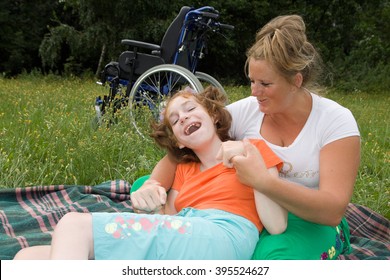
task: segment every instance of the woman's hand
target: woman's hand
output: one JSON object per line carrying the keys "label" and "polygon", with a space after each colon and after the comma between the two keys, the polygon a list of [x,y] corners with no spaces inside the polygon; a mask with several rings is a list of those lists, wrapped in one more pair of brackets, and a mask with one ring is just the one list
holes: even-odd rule
{"label": "woman's hand", "polygon": [[226,141],[221,144],[221,147],[217,155],[217,159],[222,161],[224,165],[228,168],[233,168],[232,158],[238,155],[244,155],[244,146],[242,141]]}
{"label": "woman's hand", "polygon": [[236,170],[237,176],[240,182],[244,184],[252,187],[260,191],[269,184],[270,186],[269,180],[271,177],[266,166],[262,156],[258,150],[248,139],[244,139],[242,143],[243,150],[243,154],[236,155],[230,158],[230,162]]}
{"label": "woman's hand", "polygon": [[167,197],[166,190],[159,182],[155,180],[149,179],[143,184],[141,188],[132,193],[131,194],[131,199],[134,212],[139,213],[158,213],[165,204]]}

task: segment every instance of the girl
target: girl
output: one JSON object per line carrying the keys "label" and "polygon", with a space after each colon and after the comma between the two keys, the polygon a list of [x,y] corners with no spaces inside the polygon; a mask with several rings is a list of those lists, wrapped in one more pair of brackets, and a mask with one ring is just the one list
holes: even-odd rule
{"label": "girl", "polygon": [[[223,140],[229,139],[228,132],[230,127],[231,117],[224,107],[225,96],[216,89],[211,87],[199,94],[183,91],[176,94],[168,101],[166,108],[162,114],[162,121],[154,126],[153,136],[159,145],[167,149],[171,158],[178,162],[174,183],[159,214],[111,213],[68,213],[59,222],[54,232],[51,246],[32,247],[20,251],[15,258],[90,259],[250,259],[257,243],[260,231],[265,227],[272,233],[280,233],[285,230],[287,214],[284,209],[260,193],[254,193],[253,189],[239,182],[234,170],[223,166],[222,161],[216,159]],[[276,177],[278,173],[277,167],[281,168],[281,160],[261,141],[257,140],[252,143],[260,150],[271,175]],[[161,201],[165,201],[163,188]]]}

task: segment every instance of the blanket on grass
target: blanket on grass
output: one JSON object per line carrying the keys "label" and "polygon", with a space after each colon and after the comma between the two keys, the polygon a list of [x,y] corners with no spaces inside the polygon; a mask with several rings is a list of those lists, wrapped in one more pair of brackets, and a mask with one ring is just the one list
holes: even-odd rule
{"label": "blanket on grass", "polygon": [[[0,189],[0,260],[12,259],[21,248],[37,245],[50,244],[52,231],[61,217],[68,212],[132,212],[130,197],[131,184],[125,181],[118,180],[103,183],[95,186],[71,186],[61,185],[28,187],[24,188]],[[351,229],[351,238],[352,252],[348,255],[341,255],[339,259],[390,259],[390,221],[366,207],[350,204],[346,213],[346,217]]]}

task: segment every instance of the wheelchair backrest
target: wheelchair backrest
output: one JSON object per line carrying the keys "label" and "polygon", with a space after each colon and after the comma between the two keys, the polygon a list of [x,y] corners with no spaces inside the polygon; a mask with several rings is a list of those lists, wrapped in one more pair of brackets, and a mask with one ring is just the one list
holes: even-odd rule
{"label": "wheelchair backrest", "polygon": [[[187,6],[183,6],[177,16],[172,22],[165,33],[161,43],[161,56],[166,63],[173,63],[173,59],[175,54],[178,50],[179,40],[185,17],[188,12],[192,9]],[[185,65],[180,65],[186,68],[189,68]]]}

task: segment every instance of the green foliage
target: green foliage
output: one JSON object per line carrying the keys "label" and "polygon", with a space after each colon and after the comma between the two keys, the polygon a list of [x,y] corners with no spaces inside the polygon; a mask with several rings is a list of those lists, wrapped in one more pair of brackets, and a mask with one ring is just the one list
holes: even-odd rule
{"label": "green foliage", "polygon": [[52,28],[50,35],[46,35],[44,39],[41,44],[39,51],[42,58],[43,67],[47,67],[53,69],[60,61],[61,49],[64,41],[71,43],[76,40],[68,40],[69,37],[71,39],[76,37],[76,31],[70,26],[66,25],[62,25],[56,28]]}
{"label": "green foliage", "polygon": [[338,89],[344,91],[357,90],[361,90],[369,92],[380,92],[389,88],[390,84],[390,69],[389,65],[390,39],[387,25],[383,23],[390,22],[390,5],[388,1],[382,1],[375,6],[362,0],[362,3],[353,10],[354,17],[349,19],[349,25],[342,29],[342,34],[348,35],[348,40],[344,39],[339,41],[344,43],[343,53],[338,53],[335,59],[331,59],[329,64],[334,68],[334,86]]}
{"label": "green foliage", "polygon": [[46,26],[50,19],[50,15],[57,5],[54,1],[37,0],[33,1],[24,0],[18,1],[0,0],[0,62],[0,72],[6,76],[10,76],[21,73],[23,69],[30,70],[41,65],[38,54],[38,48],[46,31]]}
{"label": "green foliage", "polygon": [[197,7],[208,5],[216,8],[221,12],[220,21],[235,25],[235,30],[221,35],[215,34],[209,43],[209,51],[205,59],[201,61],[198,70],[209,73],[225,83],[242,85],[246,80],[243,69],[246,49],[252,44],[257,30],[275,16],[294,13],[302,15],[307,25],[308,37],[321,52],[329,72],[323,82],[327,86],[332,86],[344,92],[353,89],[374,92],[385,90],[389,87],[389,61],[390,41],[387,23],[390,21],[390,7],[389,0],[370,1],[366,0],[327,1],[299,0],[213,0],[205,1],[199,0],[185,1],[181,0],[165,1],[119,0],[115,1],[87,0],[47,1],[40,0],[34,1],[14,1],[0,0],[0,35],[2,39],[0,43],[0,71],[5,76],[15,76],[24,70],[28,72],[39,67],[43,73],[53,72],[69,76],[78,75],[85,71],[97,72],[109,61],[118,60],[119,54],[126,49],[119,42],[125,38],[159,44],[168,26],[183,5],[190,5]]}

